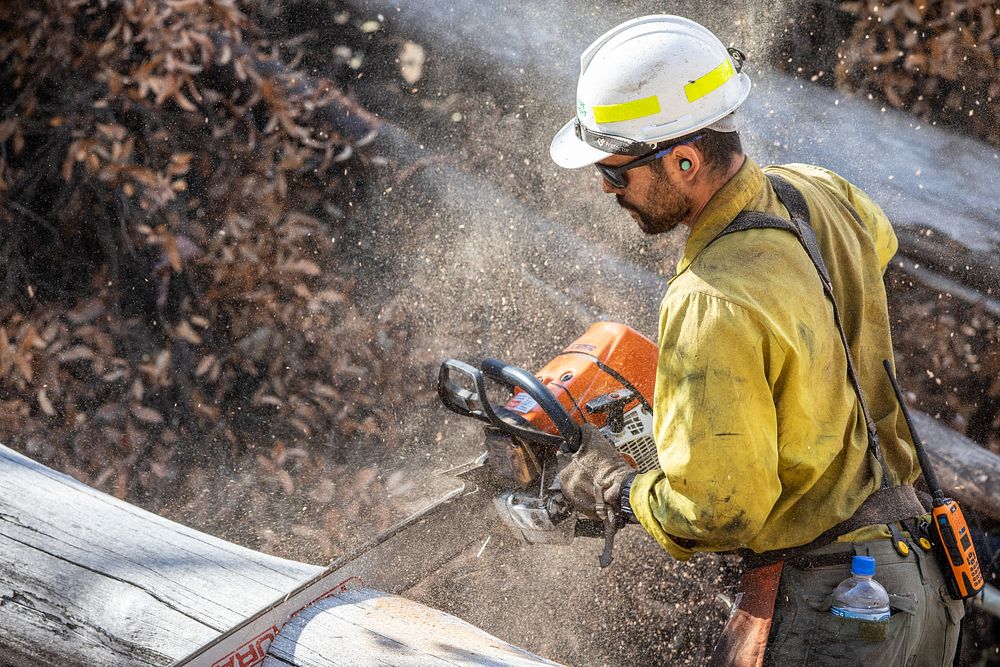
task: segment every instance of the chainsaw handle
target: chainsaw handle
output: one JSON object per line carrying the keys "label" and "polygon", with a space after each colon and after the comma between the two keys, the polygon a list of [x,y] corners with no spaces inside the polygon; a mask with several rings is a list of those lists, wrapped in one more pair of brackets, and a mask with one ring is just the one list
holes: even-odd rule
{"label": "chainsaw handle", "polygon": [[[522,390],[537,403],[557,428],[560,436],[555,436],[536,429],[507,424],[506,430],[529,440],[543,444],[558,444],[564,453],[574,454],[580,448],[582,435],[579,425],[573,420],[562,405],[545,385],[533,374],[523,369],[493,358],[485,358],[481,364],[482,372],[491,379],[508,387],[512,392],[518,389]],[[486,400],[482,405],[492,412]]]}
{"label": "chainsaw handle", "polygon": [[[480,371],[472,366],[455,359],[447,359],[441,364],[437,384],[437,392],[444,405],[450,410],[463,416],[472,417],[491,424],[492,411],[487,413],[485,385]],[[464,377],[465,385],[460,381]],[[456,375],[458,379],[452,378]]]}

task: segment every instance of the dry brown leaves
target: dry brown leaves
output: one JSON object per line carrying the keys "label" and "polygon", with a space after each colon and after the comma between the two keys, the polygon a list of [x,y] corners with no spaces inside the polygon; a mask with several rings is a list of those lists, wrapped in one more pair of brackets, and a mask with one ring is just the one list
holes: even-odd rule
{"label": "dry brown leaves", "polygon": [[[159,210],[189,188],[186,176],[194,153],[165,150],[187,142],[174,140],[159,148],[151,141],[164,141],[179,131],[202,126],[196,134],[231,141],[230,150],[242,146],[244,155],[273,162],[278,180],[289,178],[289,172],[325,171],[337,156],[345,153],[350,139],[328,123],[319,122],[329,104],[350,105],[334,85],[320,80],[313,86],[302,86],[303,75],[274,64],[260,39],[245,41],[254,35],[253,25],[235,1],[183,2],[168,0],[86,1],[51,0],[40,7],[26,7],[34,3],[6,2],[0,10],[0,26],[4,27],[5,80],[19,94],[13,112],[0,126],[0,142],[9,142],[13,156],[21,155],[31,133],[53,133],[69,141],[60,160],[62,178],[70,183],[77,167],[135,202],[144,210]],[[69,97],[57,105],[46,99],[45,91]],[[355,106],[350,109],[371,124],[373,118]],[[90,99],[73,99],[82,87]],[[74,75],[86,81],[66,86]],[[6,188],[18,175],[7,173]],[[1,161],[0,173],[14,165]],[[43,90],[59,82],[54,91]]]}
{"label": "dry brown leaves", "polygon": [[1000,146],[1000,116],[997,111],[1000,94],[1000,11],[993,0],[945,0],[938,2],[910,0],[863,0],[841,3],[840,7],[858,16],[852,33],[840,50],[841,58],[837,71],[838,83],[860,91],[873,93],[895,107],[905,109],[923,118],[961,125],[985,140]]}
{"label": "dry brown leaves", "polygon": [[[88,483],[155,510],[183,506],[232,539],[272,547],[284,519],[305,537],[314,558],[334,555],[348,515],[305,517],[295,513],[317,500],[364,511],[366,523],[378,528],[387,515],[380,483],[370,472],[347,471],[345,446],[374,447],[391,416],[380,405],[379,394],[397,390],[396,372],[410,336],[400,317],[387,312],[380,320],[356,310],[357,289],[334,242],[342,214],[353,196],[353,172],[343,167],[355,144],[375,127],[372,118],[329,81],[309,78],[285,65],[254,24],[254,5],[230,0],[52,0],[39,4],[25,0],[0,4],[0,100],[9,112],[0,126],[0,440]],[[253,507],[262,513],[231,535],[226,532]]]}
{"label": "dry brown leaves", "polygon": [[893,337],[901,382],[909,391],[916,406],[1000,455],[1000,322],[982,308],[916,284],[902,273],[891,273],[890,307],[893,323]]}

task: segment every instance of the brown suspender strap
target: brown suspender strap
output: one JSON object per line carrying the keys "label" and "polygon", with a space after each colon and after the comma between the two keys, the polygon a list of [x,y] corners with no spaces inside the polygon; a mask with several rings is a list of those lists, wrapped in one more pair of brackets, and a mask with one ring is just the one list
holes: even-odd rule
{"label": "brown suspender strap", "polygon": [[[753,229],[774,228],[791,232],[806,252],[817,272],[825,295],[831,304],[835,326],[838,332],[845,354],[848,378],[856,395],[866,428],[869,450],[878,462],[882,473],[881,488],[888,488],[891,484],[889,471],[882,454],[876,426],[870,415],[858,376],[833,290],[832,282],[821,253],[818,241],[809,221],[808,205],[802,194],[786,180],[773,174],[768,174],[767,178],[779,199],[789,213],[790,222],[765,213],[748,211],[741,212],[713,241],[732,233]],[[897,545],[901,541],[894,523],[887,523]],[[851,213],[857,221],[856,211]]]}

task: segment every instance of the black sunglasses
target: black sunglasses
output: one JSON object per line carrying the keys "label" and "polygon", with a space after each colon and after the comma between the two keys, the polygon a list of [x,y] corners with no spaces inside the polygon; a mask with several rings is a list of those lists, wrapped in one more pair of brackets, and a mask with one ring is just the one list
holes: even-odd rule
{"label": "black sunglasses", "polygon": [[626,171],[649,164],[666,156],[677,146],[689,144],[704,136],[700,134],[683,141],[672,144],[665,148],[656,150],[617,167],[613,167],[597,163],[595,165],[604,178],[616,189],[623,189],[627,187]]}

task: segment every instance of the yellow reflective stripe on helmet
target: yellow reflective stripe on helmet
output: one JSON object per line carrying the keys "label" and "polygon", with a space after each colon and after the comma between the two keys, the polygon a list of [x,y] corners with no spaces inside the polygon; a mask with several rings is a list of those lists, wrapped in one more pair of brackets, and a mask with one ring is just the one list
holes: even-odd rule
{"label": "yellow reflective stripe on helmet", "polygon": [[706,74],[693,81],[685,85],[684,89],[688,102],[692,103],[718,88],[728,81],[735,73],[731,62],[727,57],[721,64]]}
{"label": "yellow reflective stripe on helmet", "polygon": [[656,114],[661,111],[657,95],[619,104],[598,106],[592,108],[595,122],[601,124],[632,120]]}

